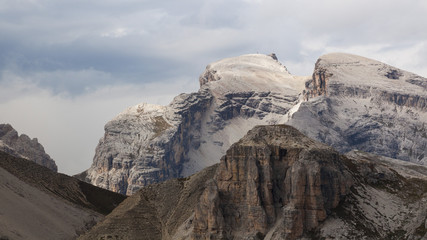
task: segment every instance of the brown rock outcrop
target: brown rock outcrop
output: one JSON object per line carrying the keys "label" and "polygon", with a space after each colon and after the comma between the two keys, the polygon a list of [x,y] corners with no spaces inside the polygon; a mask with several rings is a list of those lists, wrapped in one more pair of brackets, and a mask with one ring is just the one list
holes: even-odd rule
{"label": "brown rock outcrop", "polygon": [[326,68],[320,66],[320,61],[318,60],[315,65],[315,69],[312,75],[312,80],[306,82],[306,89],[304,93],[304,98],[305,100],[309,100],[311,98],[323,95],[327,95],[327,84],[329,79],[333,74],[329,72]]}
{"label": "brown rock outcrop", "polygon": [[262,239],[266,237],[270,239],[295,239],[304,233],[317,227],[339,203],[343,197],[347,194],[352,183],[349,173],[341,161],[341,156],[331,148],[308,138],[292,127],[283,125],[256,127],[230,148],[222,159],[218,170],[213,180],[208,183],[206,188],[195,211],[193,239]]}

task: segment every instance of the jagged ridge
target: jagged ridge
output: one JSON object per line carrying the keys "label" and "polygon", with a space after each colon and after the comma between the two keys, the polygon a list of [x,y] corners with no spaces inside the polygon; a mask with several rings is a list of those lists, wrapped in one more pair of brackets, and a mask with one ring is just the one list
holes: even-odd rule
{"label": "jagged ridge", "polygon": [[43,146],[38,142],[37,138],[31,139],[25,134],[18,135],[18,132],[9,124],[0,124],[0,150],[8,153],[13,155],[17,157],[25,158],[36,163],[46,167],[56,172],[57,172],[57,166],[55,162],[44,150]]}
{"label": "jagged ridge", "polygon": [[103,218],[104,215],[109,213],[126,198],[125,196],[99,188],[65,175],[56,173],[47,168],[28,160],[15,157],[0,151],[0,187],[1,191],[0,198],[1,211],[0,239],[72,239],[86,231]]}

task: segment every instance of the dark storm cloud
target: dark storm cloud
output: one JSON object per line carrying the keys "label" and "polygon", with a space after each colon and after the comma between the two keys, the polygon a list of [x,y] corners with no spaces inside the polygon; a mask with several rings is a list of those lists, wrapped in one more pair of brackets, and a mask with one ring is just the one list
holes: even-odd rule
{"label": "dark storm cloud", "polygon": [[[156,81],[168,81],[175,77],[199,74],[204,64],[200,60],[221,58],[225,52],[236,52],[236,44],[224,36],[227,32],[220,29],[238,25],[238,11],[233,10],[232,1],[207,1],[203,3],[199,1],[50,1],[19,1],[15,4],[11,1],[0,8],[0,31],[2,35],[0,42],[0,70],[9,70],[32,81],[32,76],[49,75],[45,72],[57,73],[64,71],[64,78],[50,79],[37,78],[37,84],[43,87],[50,88],[55,92],[63,91],[72,94],[81,94],[86,89],[115,83],[144,83]],[[101,72],[112,77],[87,79],[92,75],[80,79],[82,71],[90,70]],[[76,71],[76,78],[70,79],[70,71]],[[224,40],[231,43],[224,44]]]}

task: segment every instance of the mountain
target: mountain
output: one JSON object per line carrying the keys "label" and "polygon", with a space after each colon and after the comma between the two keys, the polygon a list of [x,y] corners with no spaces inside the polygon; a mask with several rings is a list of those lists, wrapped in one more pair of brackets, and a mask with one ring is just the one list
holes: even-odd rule
{"label": "mountain", "polygon": [[286,123],[295,127],[310,137],[332,146],[342,153],[355,149],[413,162],[422,163],[427,162],[427,101],[427,79],[374,60],[349,54],[335,53],[321,56],[315,65],[312,77],[300,77],[291,75],[283,65],[279,63],[275,55],[250,54],[221,60],[208,65],[205,71],[200,77],[200,90],[195,93],[178,95],[168,106],[141,104],[127,109],[105,125],[105,133],[98,144],[92,165],[85,174],[88,182],[107,189],[125,194],[131,195],[143,186],[172,178],[188,176],[208,166],[215,164],[230,146],[256,125],[263,124],[269,125]]}
{"label": "mountain", "polygon": [[0,151],[0,239],[73,239],[89,229],[124,200],[125,196],[99,188],[65,175],[56,173],[49,169],[26,159],[19,158]]}
{"label": "mountain", "polygon": [[427,168],[420,165],[358,151],[353,151],[343,155],[329,146],[306,137],[293,127],[285,125],[258,126],[249,131],[244,137],[230,147],[219,163],[186,178],[174,179],[144,187],[139,191],[124,201],[109,215],[79,239],[237,239],[291,239],[425,239],[427,235],[426,223],[427,215],[427,207],[424,203],[427,199]]}
{"label": "mountain", "polygon": [[57,166],[53,159],[45,152],[43,146],[38,142],[37,138],[31,139],[25,134],[18,135],[18,132],[9,124],[0,124],[0,151],[6,152],[15,156],[27,159],[50,169],[53,171],[57,172]]}
{"label": "mountain", "polygon": [[97,146],[93,166],[77,176],[103,188],[96,187],[72,177],[56,173],[56,166],[37,141],[25,135],[20,135],[9,125],[0,125],[0,239],[181,239],[233,239],[237,240],[280,239],[427,239],[427,168],[416,163],[426,164],[427,129],[427,79],[377,61],[353,55],[336,53],[321,56],[315,65],[312,77],[293,77],[274,55],[255,54],[226,59],[210,64],[200,78],[200,90],[195,93],[178,95],[168,106],[141,104],[128,108],[105,125],[105,134]]}
{"label": "mountain", "polygon": [[427,79],[382,63],[377,61],[349,54],[329,54],[318,58],[312,79],[307,84],[305,99],[288,123],[301,130],[304,134],[334,147],[341,152],[345,152],[355,149],[390,157],[423,164],[427,163]]}
{"label": "mountain", "polygon": [[294,105],[298,103],[304,88],[305,78],[292,76],[283,65],[278,62],[276,57],[258,54],[253,54],[223,60],[210,64],[200,78],[200,90],[195,93],[178,95],[168,106],[160,106],[148,104],[140,104],[127,109],[105,125],[105,134],[97,146],[93,164],[87,172],[88,181],[95,185],[114,191],[130,195],[134,193],[143,186],[173,178],[190,175],[217,162],[229,147],[255,125],[268,123],[273,124],[286,122],[286,116]]}

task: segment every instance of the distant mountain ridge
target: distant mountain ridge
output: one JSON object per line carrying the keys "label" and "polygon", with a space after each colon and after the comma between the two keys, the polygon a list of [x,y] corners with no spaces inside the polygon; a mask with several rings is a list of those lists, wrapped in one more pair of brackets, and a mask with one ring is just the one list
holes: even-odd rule
{"label": "distant mountain ridge", "polygon": [[9,124],[0,124],[0,151],[6,152],[15,156],[18,157],[24,158],[46,167],[53,171],[57,172],[57,166],[55,162],[45,151],[43,146],[38,142],[37,138],[30,139],[27,135],[24,134],[18,135],[18,132]]}
{"label": "distant mountain ridge", "polygon": [[209,64],[200,77],[200,90],[195,93],[178,95],[168,106],[141,104],[131,107],[106,124],[104,136],[98,144],[92,166],[88,169],[86,175],[89,182],[110,190],[130,195],[134,193],[143,186],[173,178],[189,175],[218,162],[228,148],[254,126],[262,124],[290,124],[310,137],[333,146],[342,153],[355,149],[418,163],[427,163],[427,102],[427,79],[377,61],[350,54],[335,53],[321,56],[315,65],[313,75],[306,77],[292,76],[274,55],[251,54],[222,60]]}

